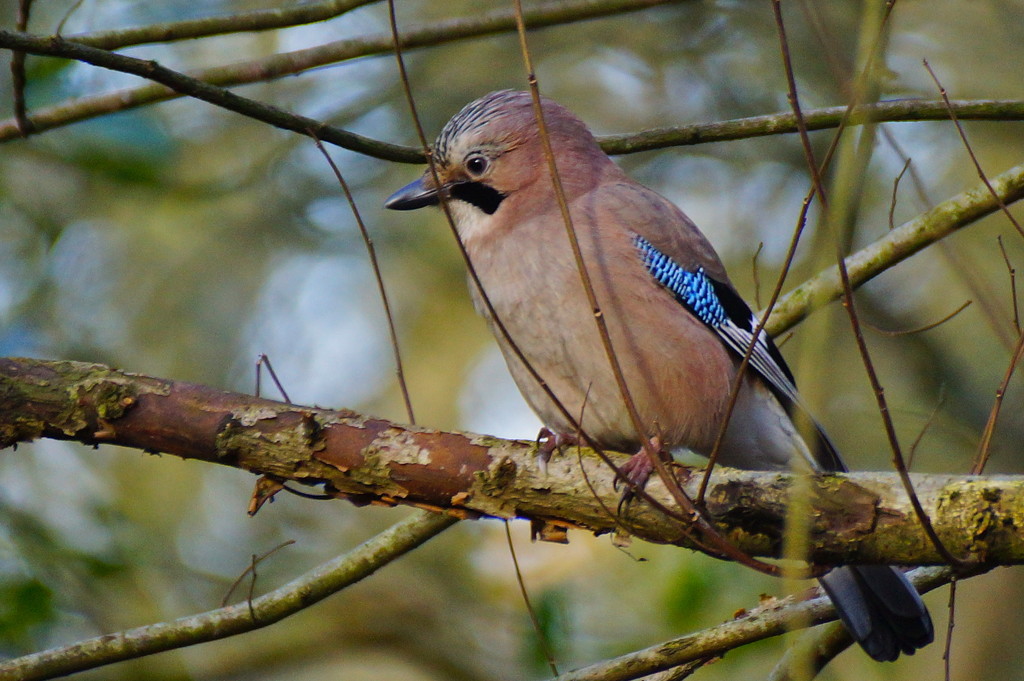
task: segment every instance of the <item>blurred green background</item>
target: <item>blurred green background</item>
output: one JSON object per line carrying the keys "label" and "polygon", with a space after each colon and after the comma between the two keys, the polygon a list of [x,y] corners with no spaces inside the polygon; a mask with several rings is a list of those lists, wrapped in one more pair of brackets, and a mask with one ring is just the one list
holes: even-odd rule
{"label": "blurred green background", "polygon": [[[100,118],[0,146],[0,354],[97,361],[132,371],[251,392],[255,358],[266,352],[295,402],[356,409],[400,421],[405,419],[374,281],[354,220],[328,167],[308,140],[196,101],[180,100]],[[270,589],[367,538],[408,513],[283,497],[251,519],[244,513],[254,478],[241,472],[130,451],[43,441],[0,456],[0,655],[9,656],[214,608],[251,558],[290,538],[297,541],[260,565],[257,591]],[[519,594],[500,522],[465,522],[366,581],[278,625],[254,634],[104,668],[75,678],[229,681],[237,679],[463,680],[544,678],[546,670]],[[785,83],[770,4],[724,1],[690,2],[533,32],[529,38],[543,91],[580,114],[598,134],[787,111]],[[911,329],[939,319],[969,299],[972,306],[935,330],[901,337],[866,331],[903,443],[908,447],[935,409],[938,415],[916,449],[915,471],[966,472],[1015,338],[1010,280],[996,237],[1016,267],[1024,266],[1024,240],[997,214],[872,281],[856,296],[864,319],[881,330]],[[516,393],[493,342],[467,300],[462,263],[438,213],[385,213],[382,200],[422,170],[334,150],[376,244],[393,303],[417,419],[427,426],[532,438],[539,424]],[[765,594],[782,595],[780,582],[687,551],[636,544],[628,552],[577,531],[568,546],[530,543],[524,522],[512,526],[525,578],[563,670],[724,621]],[[642,153],[618,159],[631,175],[675,200],[709,235],[747,299],[755,299],[752,258],[758,246],[762,304],[777,273],[809,182],[797,136],[779,136]],[[936,98],[922,61],[926,57],[953,98],[1024,98],[1024,3],[1017,1],[906,0],[896,4],[881,98]],[[854,469],[884,469],[890,464],[884,433],[842,309],[832,305],[784,345],[819,415]],[[886,233],[894,180],[909,155],[921,185],[905,177],[898,190],[896,224],[979,181],[950,122],[889,124],[878,139],[857,212],[855,246]],[[359,59],[239,90],[242,94],[382,140],[416,144],[392,56]],[[953,679],[1024,679],[1022,573],[1004,568],[960,585],[952,652]],[[494,89],[526,86],[516,37],[505,33],[407,53],[414,90],[429,137],[467,101]],[[862,3],[784,3],[803,107],[839,105],[855,58]],[[124,50],[180,70],[222,64],[388,30],[386,8],[378,3],[324,24]],[[66,34],[266,7],[275,3],[87,0],[68,19]],[[84,65],[29,57],[30,109],[142,83],[137,79]],[[940,678],[942,643],[892,665],[875,664],[857,649],[843,653],[822,679]],[[968,123],[965,127],[987,173],[994,175],[1024,160],[1024,127],[1019,123]],[[988,472],[1023,473],[1020,380],[1014,380],[1006,398]],[[772,640],[737,651],[696,675],[704,679],[762,678],[782,653],[786,640]],[[399,2],[402,26],[511,6],[461,2]],[[34,5],[30,30],[50,34],[72,2]],[[828,356],[798,362],[809,327],[827,335]],[[795,284],[816,270],[809,237],[788,280]],[[928,597],[941,636],[947,621],[945,589]],[[0,1],[2,25],[13,28],[15,1]],[[11,102],[10,80],[0,78],[0,101]],[[812,135],[820,157],[832,132]]]}

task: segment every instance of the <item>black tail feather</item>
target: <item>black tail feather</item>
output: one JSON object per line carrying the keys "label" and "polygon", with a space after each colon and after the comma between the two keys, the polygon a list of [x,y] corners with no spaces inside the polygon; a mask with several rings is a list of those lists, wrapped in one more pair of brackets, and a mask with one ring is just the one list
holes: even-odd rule
{"label": "black tail feather", "polygon": [[902,653],[910,654],[934,640],[934,629],[930,616],[918,593],[899,569],[887,566],[848,566],[837,568],[822,577],[820,581],[833,603],[842,622],[853,637],[872,658],[879,661],[893,661]]}

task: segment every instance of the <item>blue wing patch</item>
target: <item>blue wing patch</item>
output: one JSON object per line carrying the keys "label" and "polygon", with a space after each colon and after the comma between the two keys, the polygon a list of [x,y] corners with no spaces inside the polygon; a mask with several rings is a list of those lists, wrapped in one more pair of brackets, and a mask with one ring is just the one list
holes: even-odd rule
{"label": "blue wing patch", "polygon": [[745,303],[730,288],[711,279],[700,266],[694,272],[681,266],[640,235],[635,235],[633,239],[647,269],[655,279],[673,293],[676,299],[716,333],[727,346],[740,357],[745,355],[752,343],[754,347],[750,361],[751,366],[766,379],[780,397],[795,402],[798,398],[792,375],[778,351],[765,332],[761,331],[755,343],[752,336],[758,321]]}
{"label": "blue wing patch", "polygon": [[[639,235],[634,235],[633,241],[648,272],[702,322],[715,332],[728,348],[739,357],[743,357],[753,344],[749,365],[761,376],[788,411],[797,408],[806,411],[797,392],[793,377],[784,359],[763,329],[755,341],[753,332],[759,321],[746,304],[731,287],[708,276],[703,267],[699,267],[694,271],[688,270],[657,249],[651,242]],[[846,470],[839,456],[823,429],[812,419],[818,431],[817,454],[818,462],[831,470]]]}
{"label": "blue wing patch", "polygon": [[719,328],[727,319],[727,314],[714,289],[714,285],[701,266],[694,273],[681,267],[659,251],[648,241],[638,234],[634,239],[634,243],[640,252],[645,266],[655,279],[673,293],[704,323],[713,328]]}

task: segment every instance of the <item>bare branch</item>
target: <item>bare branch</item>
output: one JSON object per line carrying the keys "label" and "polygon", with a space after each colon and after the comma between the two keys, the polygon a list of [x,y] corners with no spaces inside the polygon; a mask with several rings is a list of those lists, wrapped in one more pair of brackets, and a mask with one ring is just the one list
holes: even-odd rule
{"label": "bare branch", "polygon": [[[684,636],[635,652],[561,675],[552,681],[627,681],[715,654],[722,654],[743,645],[782,634],[796,626],[835,620],[835,614],[827,598],[816,598],[812,600],[798,602],[784,601],[767,605],[746,613],[729,622],[692,634]],[[915,586],[923,592],[939,587],[950,580],[949,568],[923,568],[909,574]]]}
{"label": "bare branch", "polygon": [[[29,118],[36,132],[185,95],[212,101],[201,96],[202,83],[224,87],[271,80],[319,67],[365,56],[390,54],[394,48],[391,33],[380,33],[359,38],[337,41],[314,47],[243,62],[193,71],[178,78],[175,83],[151,84],[101,95],[79,98],[34,112]],[[497,10],[476,16],[418,25],[403,31],[402,48],[410,49],[515,30],[514,14],[508,10]],[[151,76],[117,59],[129,58],[56,36],[45,37],[0,30],[0,47],[21,49],[28,53],[70,58],[146,77]],[[672,0],[573,0],[568,2],[553,1],[536,5],[525,11],[525,20],[531,29],[649,8]],[[420,149],[351,137],[348,132],[340,140],[315,125],[322,140],[376,157],[399,162],[424,163]],[[20,138],[16,121],[0,121],[0,142]],[[290,124],[278,126],[300,132],[311,127],[308,120],[292,120]],[[346,146],[345,139],[357,146]],[[93,55],[93,59],[83,58],[85,54]]]}
{"label": "bare branch", "polygon": [[[20,134],[27,137],[32,131],[32,123],[28,120],[25,96],[26,79],[25,64],[26,53],[22,51],[14,50],[11,56],[10,68],[12,76],[12,94],[15,123]],[[16,25],[17,31],[26,31],[31,8],[31,0],[19,0],[17,14]]]}
{"label": "bare branch", "polygon": [[823,627],[805,632],[784,654],[768,676],[766,681],[808,681],[807,677],[801,672],[817,674],[835,657],[849,647],[854,642],[846,629],[837,621]]}
{"label": "bare branch", "polygon": [[122,47],[153,43],[164,43],[234,33],[263,31],[324,21],[339,16],[359,7],[372,3],[377,0],[329,0],[318,2],[310,2],[272,9],[264,9],[128,28],[69,35],[68,39],[81,44],[107,50],[114,50]]}
{"label": "bare branch", "polygon": [[204,613],[86,640],[70,645],[0,662],[0,681],[34,681],[52,678],[125,660],[223,638],[271,625],[374,573],[378,569],[414,549],[456,522],[454,518],[428,513],[417,513],[403,520],[345,554],[329,561],[291,582],[260,597]]}
{"label": "bare branch", "polygon": [[[658,128],[641,132],[598,137],[602,147],[609,154],[626,154],[663,148],[742,139],[798,132],[797,118],[791,111],[712,123]],[[832,107],[803,111],[803,119],[808,131],[837,128],[841,124],[852,126],[869,123],[949,120],[949,111],[941,100],[905,99],[856,106],[851,109],[846,106]],[[961,120],[989,120],[1012,121],[1024,120],[1024,101],[1010,100],[956,100],[949,104]]]}
{"label": "bare branch", "polygon": [[134,75],[154,81],[173,90],[280,128],[304,134],[313,131],[319,139],[368,155],[410,161],[416,160],[407,148],[378,141],[350,132],[327,126],[315,120],[287,112],[271,105],[238,95],[231,91],[196,78],[164,67],[154,61],[135,58],[70,42],[59,37],[43,38],[0,29],[0,46],[21,49],[29,53],[63,57]]}

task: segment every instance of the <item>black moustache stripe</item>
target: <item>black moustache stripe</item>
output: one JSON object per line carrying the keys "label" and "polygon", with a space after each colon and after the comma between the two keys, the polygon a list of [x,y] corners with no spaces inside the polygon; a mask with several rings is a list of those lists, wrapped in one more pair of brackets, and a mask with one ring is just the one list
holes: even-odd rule
{"label": "black moustache stripe", "polygon": [[450,189],[450,193],[453,198],[472,204],[488,215],[492,215],[498,208],[506,196],[492,187],[478,182],[466,182],[453,185]]}

